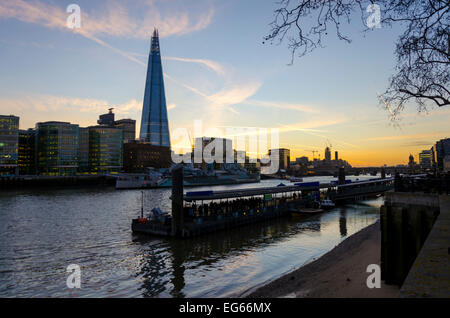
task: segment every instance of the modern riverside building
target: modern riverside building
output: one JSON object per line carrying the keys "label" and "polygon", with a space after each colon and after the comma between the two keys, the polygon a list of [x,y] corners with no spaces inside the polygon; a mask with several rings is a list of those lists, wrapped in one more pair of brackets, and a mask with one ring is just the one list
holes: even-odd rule
{"label": "modern riverside building", "polygon": [[127,119],[115,120],[115,114],[112,112],[113,108],[110,108],[108,113],[99,116],[97,123],[101,126],[113,127],[122,129],[123,133],[123,141],[124,143],[135,140],[136,136],[136,121],[132,119]]}
{"label": "modern riverside building", "polygon": [[99,116],[99,120],[96,122],[100,125],[113,126],[115,121],[115,116],[113,112],[112,113],[113,108],[110,108],[108,113]]}
{"label": "modern riverside building", "polygon": [[[279,171],[282,170],[288,170],[290,166],[290,149],[281,148],[279,149],[270,149],[269,151],[269,155],[272,159],[272,153],[274,158],[274,160],[278,160],[279,162]],[[277,154],[278,151],[278,156]]]}
{"label": "modern riverside building", "polygon": [[79,138],[78,159],[78,172],[81,173],[88,173],[90,172],[89,165],[89,128],[84,128],[80,127],[79,130]]}
{"label": "modern riverside building", "polygon": [[78,166],[79,165],[78,171],[83,174],[91,174],[114,173],[121,171],[123,164],[123,131],[119,128],[104,126],[93,126],[85,128],[80,128],[79,137]]}
{"label": "modern riverside building", "polygon": [[125,172],[144,172],[146,168],[150,167],[157,168],[168,168],[171,164],[171,155],[170,148],[166,147],[152,145],[151,143],[139,141],[132,141],[124,144],[123,159]]}
{"label": "modern riverside building", "polygon": [[155,146],[161,146],[170,148],[170,141],[168,120],[164,84],[158,32],[155,28],[151,41],[151,50],[149,55],[144,97],[142,116],[140,134],[140,141],[148,142]]}
{"label": "modern riverside building", "polygon": [[[213,164],[214,169],[222,169],[223,163],[227,163],[227,155],[228,157],[228,163],[233,163],[238,158],[237,153],[233,149],[232,139],[227,139],[215,137],[201,137],[195,139],[194,147],[192,151],[194,162],[194,167],[206,167],[207,164]],[[205,158],[205,154],[209,155],[210,154],[212,158]],[[222,154],[218,153],[220,147]],[[244,154],[244,161],[245,159],[245,152]]]}
{"label": "modern riverside building", "polygon": [[446,138],[448,139],[443,139],[437,142],[435,146],[436,151],[436,159],[437,169],[440,171],[444,171],[444,158],[449,155],[450,155],[450,138]]}
{"label": "modern riverside building", "polygon": [[114,126],[114,127],[122,129],[123,133],[123,142],[126,143],[133,141],[136,139],[136,121],[132,119],[123,119],[115,121]]}
{"label": "modern riverside building", "polygon": [[89,127],[89,170],[94,173],[116,173],[121,171],[123,164],[123,159],[122,155],[123,147],[123,131],[119,128],[99,126]]}
{"label": "modern riverside building", "polygon": [[19,117],[11,115],[7,116],[3,115],[0,115],[0,175],[18,175],[18,159],[19,137]]}
{"label": "modern riverside building", "polygon": [[422,170],[428,170],[432,169],[433,164],[432,159],[432,151],[430,150],[424,150],[420,153],[419,154],[419,164]]}
{"label": "modern riverside building", "polygon": [[35,143],[36,139],[35,134],[35,129],[30,129],[26,130],[19,130],[19,144],[18,157],[19,175],[33,175],[36,173],[35,158]]}
{"label": "modern riverside building", "polygon": [[78,167],[79,130],[79,125],[64,122],[45,122],[36,124],[36,168],[39,175],[56,175],[60,176],[75,175]]}

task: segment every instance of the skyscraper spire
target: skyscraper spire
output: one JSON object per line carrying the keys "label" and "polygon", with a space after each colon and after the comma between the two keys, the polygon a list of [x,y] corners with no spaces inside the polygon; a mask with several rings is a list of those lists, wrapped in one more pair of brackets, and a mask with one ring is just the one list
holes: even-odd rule
{"label": "skyscraper spire", "polygon": [[144,98],[141,124],[140,137],[141,140],[149,142],[153,145],[169,147],[170,149],[170,140],[165,93],[159,42],[158,31],[155,27],[151,41],[151,48],[149,56]]}

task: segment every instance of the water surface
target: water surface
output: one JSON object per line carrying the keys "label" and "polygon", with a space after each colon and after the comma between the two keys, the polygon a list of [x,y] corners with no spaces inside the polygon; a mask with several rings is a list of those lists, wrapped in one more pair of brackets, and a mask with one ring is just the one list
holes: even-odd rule
{"label": "water surface", "polygon": [[[255,286],[273,279],[300,266],[325,253],[347,237],[376,221],[381,199],[365,201],[340,207],[320,215],[298,219],[284,218],[187,240],[182,240],[133,235],[130,228],[131,220],[140,213],[141,190],[116,191],[112,188],[55,189],[40,189],[0,192],[0,297],[225,297],[239,294]],[[155,207],[170,211],[170,189],[144,190],[146,212]],[[78,264],[82,269],[81,289],[73,290],[66,288],[67,270],[69,264]],[[186,190],[225,189],[249,187],[276,186],[281,180],[265,180],[256,184],[194,188]],[[305,178],[305,181],[328,181],[330,177]],[[358,179],[372,178],[363,176]]]}

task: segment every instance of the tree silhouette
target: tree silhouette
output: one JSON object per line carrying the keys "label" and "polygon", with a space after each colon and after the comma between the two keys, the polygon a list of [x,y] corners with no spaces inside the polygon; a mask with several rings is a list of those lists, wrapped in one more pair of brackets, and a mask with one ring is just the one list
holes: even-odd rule
{"label": "tree silhouette", "polygon": [[[278,7],[274,13],[274,19],[271,24],[272,30],[263,40],[272,42],[288,40],[288,47],[292,52],[292,64],[296,54],[301,57],[319,47],[323,47],[323,38],[331,29],[335,31],[338,38],[350,43],[351,39],[342,32],[341,23],[351,24],[351,13],[356,12],[361,13],[361,20],[367,31],[375,25],[391,26],[395,23],[401,23],[406,28],[397,41],[395,52],[397,61],[396,72],[390,79],[387,90],[380,96],[380,100],[390,112],[394,119],[402,112],[406,104],[412,101],[417,103],[418,111],[423,111],[433,104],[439,107],[450,105],[449,74],[450,19],[449,15],[450,1],[428,0],[405,0],[401,1],[387,0],[372,1],[364,0],[279,0]],[[373,14],[377,8],[381,9],[380,21],[376,21]]]}

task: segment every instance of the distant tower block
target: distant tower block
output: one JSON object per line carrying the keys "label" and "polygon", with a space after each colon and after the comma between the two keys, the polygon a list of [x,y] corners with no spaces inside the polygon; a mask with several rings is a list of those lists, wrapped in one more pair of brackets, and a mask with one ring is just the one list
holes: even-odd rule
{"label": "distant tower block", "polygon": [[168,120],[165,93],[160,51],[158,30],[155,28],[151,42],[151,48],[149,56],[144,98],[141,124],[140,135],[140,139],[153,145],[158,146],[170,147],[170,141]]}
{"label": "distant tower block", "polygon": [[337,161],[339,159],[338,155],[338,151],[335,151],[335,160]]}
{"label": "distant tower block", "polygon": [[326,147],[325,152],[325,160],[330,161],[331,159],[331,151],[329,147]]}

